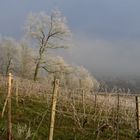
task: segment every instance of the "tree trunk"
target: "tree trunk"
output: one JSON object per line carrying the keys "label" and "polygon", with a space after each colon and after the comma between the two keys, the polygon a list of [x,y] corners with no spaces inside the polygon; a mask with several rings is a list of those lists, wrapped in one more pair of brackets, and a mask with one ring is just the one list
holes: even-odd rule
{"label": "tree trunk", "polygon": [[6,69],[6,75],[8,75],[10,68],[11,64],[11,60],[13,59],[9,59]]}
{"label": "tree trunk", "polygon": [[38,74],[40,65],[40,60],[39,60],[36,65],[34,76],[34,81],[38,80],[37,79]]}

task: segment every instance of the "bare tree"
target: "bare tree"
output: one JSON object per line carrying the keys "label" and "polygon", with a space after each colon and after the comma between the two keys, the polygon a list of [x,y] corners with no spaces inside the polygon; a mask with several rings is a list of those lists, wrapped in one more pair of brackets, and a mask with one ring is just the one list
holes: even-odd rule
{"label": "bare tree", "polygon": [[43,57],[45,56],[48,51],[48,49],[52,49],[65,48],[65,46],[61,43],[71,34],[69,29],[67,25],[66,24],[66,20],[61,14],[59,11],[53,11],[51,15],[50,16],[42,12],[40,13],[34,14],[30,14],[28,17],[26,24],[26,28],[25,28],[28,35],[33,39],[35,39],[36,42],[38,47],[39,47],[37,59],[36,57],[36,63],[34,75],[34,79],[36,82],[38,74],[39,70],[45,62]]}

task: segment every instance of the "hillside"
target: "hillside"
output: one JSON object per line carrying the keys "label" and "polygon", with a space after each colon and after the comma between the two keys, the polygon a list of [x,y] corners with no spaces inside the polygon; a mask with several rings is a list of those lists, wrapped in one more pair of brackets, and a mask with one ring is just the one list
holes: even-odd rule
{"label": "hillside", "polygon": [[[59,93],[57,103],[55,123],[54,134],[54,140],[93,140],[116,140],[116,136],[118,135],[120,140],[131,140],[135,138],[136,134],[135,108],[135,98],[132,96],[120,96],[119,105],[119,111],[117,102],[118,96],[115,94],[91,94],[86,94],[86,91],[79,90],[75,91],[63,92],[62,91],[60,86]],[[26,92],[27,88],[24,89],[20,84],[19,93],[18,105],[16,101],[15,93],[16,89],[13,85],[12,98],[12,131],[13,139],[18,140],[44,140],[48,139],[49,130],[50,122],[50,118],[52,95],[52,89],[48,89],[40,91],[40,94],[37,94],[32,91],[38,91],[39,87],[38,83],[32,83],[32,90]],[[6,139],[7,131],[7,112],[5,112],[4,118],[0,118],[0,132],[1,140]],[[4,86],[0,86],[0,110],[2,110],[6,96],[6,90]]]}

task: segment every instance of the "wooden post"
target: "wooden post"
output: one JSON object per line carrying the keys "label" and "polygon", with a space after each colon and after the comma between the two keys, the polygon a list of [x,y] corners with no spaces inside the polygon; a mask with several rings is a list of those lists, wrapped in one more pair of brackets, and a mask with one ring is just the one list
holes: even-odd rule
{"label": "wooden post", "polygon": [[58,92],[59,84],[59,80],[57,79],[55,79],[54,82],[53,94],[52,101],[51,117],[50,128],[49,136],[49,140],[53,140],[54,125],[55,121],[55,115],[56,107]]}
{"label": "wooden post", "polygon": [[94,106],[96,110],[97,102],[97,93],[93,94],[95,95]]}
{"label": "wooden post", "polygon": [[117,99],[117,118],[116,123],[117,121],[116,134],[116,140],[119,140],[119,114],[120,102],[119,104],[120,100],[119,94],[118,92]]}
{"label": "wooden post", "polygon": [[10,72],[8,75],[8,91],[6,99],[4,105],[2,112],[2,117],[3,117],[7,103],[8,104],[7,108],[8,106],[8,119],[7,117],[8,121],[7,136],[7,140],[12,140],[12,129],[11,114],[11,93],[12,79],[12,75]]}
{"label": "wooden post", "polygon": [[16,80],[16,104],[18,107],[18,89],[19,91],[18,84],[18,80]]}
{"label": "wooden post", "polygon": [[12,140],[12,128],[11,115],[11,93],[12,79],[12,75],[13,74],[9,73],[8,78],[8,96],[9,94],[8,99],[8,131],[7,136],[8,140]]}
{"label": "wooden post", "polygon": [[137,96],[135,97],[136,101],[136,114],[137,128],[137,137],[136,135],[137,140],[140,140],[140,97]]}
{"label": "wooden post", "polygon": [[83,112],[85,118],[85,93],[83,89],[82,92],[82,99],[83,111]]}
{"label": "wooden post", "polygon": [[11,95],[11,87],[12,77],[11,73],[9,73],[7,82],[8,84],[8,91],[4,104],[2,111],[2,115],[1,115],[3,119],[4,114],[8,101],[8,100]]}
{"label": "wooden post", "polygon": [[83,88],[82,91],[82,100],[83,112],[83,120],[82,124],[83,122],[82,126],[84,129],[85,123],[86,114],[85,110],[86,112],[85,105],[85,93]]}

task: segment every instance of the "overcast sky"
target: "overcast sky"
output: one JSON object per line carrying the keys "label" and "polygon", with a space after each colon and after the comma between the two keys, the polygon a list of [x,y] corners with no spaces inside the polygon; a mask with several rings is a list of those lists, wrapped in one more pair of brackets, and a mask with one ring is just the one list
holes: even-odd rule
{"label": "overcast sky", "polygon": [[62,13],[67,18],[69,26],[74,35],[73,34],[74,43],[74,47],[67,52],[63,52],[63,56],[67,58],[68,60],[77,64],[85,66],[88,69],[94,74],[111,75],[140,75],[140,0],[0,0],[0,34],[3,36],[11,36],[19,40],[23,35],[23,27],[27,16],[30,12],[34,12],[45,11],[49,13],[54,9],[59,9]]}

